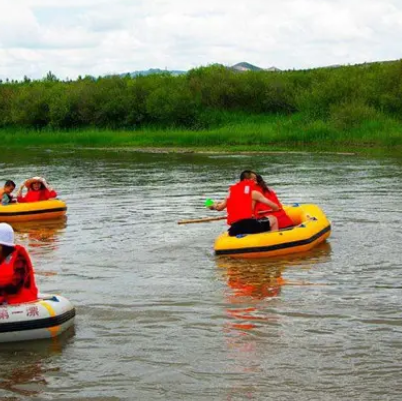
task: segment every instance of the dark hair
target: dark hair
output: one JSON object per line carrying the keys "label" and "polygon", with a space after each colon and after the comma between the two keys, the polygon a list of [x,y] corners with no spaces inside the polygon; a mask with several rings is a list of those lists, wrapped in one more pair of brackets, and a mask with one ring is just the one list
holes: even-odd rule
{"label": "dark hair", "polygon": [[270,190],[266,182],[265,182],[260,174],[256,174],[257,181],[257,185],[260,186],[263,190],[263,192],[270,192]]}
{"label": "dark hair", "polygon": [[15,182],[11,180],[7,180],[5,183],[5,186],[10,187],[8,186],[13,186],[15,189],[16,185]]}
{"label": "dark hair", "polygon": [[257,175],[256,174],[254,171],[250,170],[244,170],[240,175],[240,181],[246,180],[247,179],[251,179],[252,174],[253,175]]}

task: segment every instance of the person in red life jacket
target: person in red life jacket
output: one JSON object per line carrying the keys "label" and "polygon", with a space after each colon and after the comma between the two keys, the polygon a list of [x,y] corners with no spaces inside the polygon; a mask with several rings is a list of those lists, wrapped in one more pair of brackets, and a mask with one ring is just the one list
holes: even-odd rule
{"label": "person in red life jacket", "polygon": [[5,183],[4,187],[0,189],[0,204],[4,206],[14,202],[13,196],[11,194],[15,188],[15,183],[11,180],[7,180]]}
{"label": "person in red life jacket", "polygon": [[6,223],[0,223],[0,304],[16,304],[34,301],[38,299],[38,290],[35,283],[34,273],[31,261],[28,253],[23,246],[14,244],[14,232],[12,227]]}
{"label": "person in red life jacket", "polygon": [[228,231],[230,237],[242,234],[251,234],[278,230],[277,218],[274,216],[269,216],[263,219],[256,219],[254,215],[254,206],[257,201],[266,205],[273,210],[279,210],[279,206],[261,194],[256,188],[256,174],[250,170],[244,170],[240,176],[240,181],[236,184],[231,186],[227,198],[220,202],[215,203],[209,207],[212,210],[222,211],[227,207],[227,222],[230,227]]}
{"label": "person in red life jacket", "polygon": [[[33,178],[26,180],[20,187],[17,192],[17,198],[18,202],[22,203],[44,201],[53,198],[57,197],[57,192],[53,190],[50,186],[46,181],[46,180],[40,177],[33,177]],[[28,190],[25,196],[22,195],[22,191],[25,186]]]}
{"label": "person in red life jacket", "polygon": [[263,179],[261,175],[257,174],[256,177],[256,190],[258,191],[268,199],[275,203],[281,210],[276,211],[272,210],[268,210],[267,206],[262,203],[257,201],[255,205],[254,211],[256,218],[271,216],[275,216],[278,221],[278,228],[281,229],[293,226],[293,222],[283,209],[283,207],[276,194],[266,183]]}

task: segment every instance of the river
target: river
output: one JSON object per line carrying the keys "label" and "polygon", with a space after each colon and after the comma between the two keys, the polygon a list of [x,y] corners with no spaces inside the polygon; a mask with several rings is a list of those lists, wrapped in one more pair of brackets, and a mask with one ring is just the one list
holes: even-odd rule
{"label": "river", "polygon": [[[366,157],[344,154],[311,154],[307,153],[246,155],[143,153],[127,150],[79,150],[3,149],[0,164],[3,179],[12,179],[20,184],[26,177],[44,175],[68,204],[67,220],[16,225],[16,239],[29,249],[35,267],[38,288],[45,293],[60,293],[75,305],[77,313],[74,329],[54,340],[0,345],[0,399],[15,400],[237,400],[399,400],[402,351],[402,286],[399,278],[402,267],[402,157]],[[178,220],[218,215],[202,206],[206,198],[221,199],[242,170],[256,169],[276,191],[283,203],[315,203],[322,208],[332,223],[332,233],[327,242],[308,253],[269,260],[246,261],[216,258],[213,253],[213,241],[226,227],[224,221],[178,226]]]}

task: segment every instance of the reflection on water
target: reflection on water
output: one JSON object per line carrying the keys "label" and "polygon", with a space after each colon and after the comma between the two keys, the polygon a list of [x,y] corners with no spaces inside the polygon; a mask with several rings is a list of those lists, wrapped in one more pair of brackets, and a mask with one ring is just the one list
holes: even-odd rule
{"label": "reflection on water", "polygon": [[225,295],[226,301],[228,305],[227,314],[230,318],[235,319],[228,325],[232,328],[246,330],[257,328],[258,322],[276,321],[277,316],[268,316],[263,312],[267,305],[266,302],[258,302],[269,299],[273,299],[280,296],[281,288],[286,285],[313,285],[315,284],[302,281],[291,281],[283,278],[283,273],[290,267],[295,267],[307,269],[312,268],[317,264],[328,260],[332,248],[328,242],[324,242],[314,249],[306,253],[289,255],[285,257],[267,259],[245,260],[220,257],[216,258],[217,265],[221,270],[223,276],[226,281],[229,288]]}
{"label": "reflection on water", "polygon": [[[288,284],[298,284],[284,279],[282,275],[289,267],[311,268],[318,263],[322,263],[329,260],[331,249],[330,243],[324,242],[309,252],[298,254],[293,254],[279,258],[248,260],[236,259],[221,257],[216,258],[217,265],[222,271],[226,279],[228,285],[232,291],[232,295],[228,297],[238,302],[240,297],[250,297],[256,299],[263,299],[269,297],[275,297],[279,295],[282,286]],[[307,283],[299,282],[300,286]]]}
{"label": "reflection on water", "polygon": [[[227,320],[224,325],[225,341],[228,352],[227,364],[226,369],[230,372],[248,374],[264,373],[264,365],[260,355],[261,347],[259,337],[266,336],[272,343],[279,342],[284,334],[283,317],[276,311],[281,309],[281,291],[284,286],[291,285],[316,285],[312,282],[294,281],[284,278],[288,269],[295,268],[312,269],[319,264],[328,262],[330,258],[331,248],[329,243],[324,242],[310,252],[301,254],[293,254],[285,257],[266,259],[247,259],[243,260],[221,257],[216,258],[216,263],[227,286],[225,293],[225,300]],[[228,388],[226,400],[256,399],[257,388],[250,383],[238,383]]]}
{"label": "reflection on water", "polygon": [[240,329],[250,329],[255,328],[258,322],[266,321],[270,318],[261,312],[258,301],[268,298],[273,298],[278,296],[284,281],[282,277],[282,267],[268,264],[260,261],[250,262],[239,260],[238,262],[228,259],[217,261],[218,268],[224,268],[224,273],[229,289],[226,293],[226,301],[230,306],[227,310],[227,315],[235,321],[229,327]]}
{"label": "reflection on water", "polygon": [[38,260],[40,262],[34,264],[35,274],[42,276],[51,276],[57,274],[56,269],[46,270],[42,268],[42,264],[46,259],[55,260],[55,252],[59,250],[59,244],[67,226],[67,216],[62,217],[57,219],[49,220],[25,222],[11,223],[15,231],[16,242],[22,244],[28,249],[32,259]]}
{"label": "reflection on water", "polygon": [[67,217],[65,216],[58,219],[38,221],[17,222],[12,224],[13,227],[16,234],[16,240],[19,242],[24,243],[31,248],[42,248],[50,250],[50,251],[56,249],[60,237],[64,231],[67,225]]}
{"label": "reflection on water", "polygon": [[49,361],[56,356],[61,354],[63,349],[71,340],[74,335],[74,327],[72,327],[58,337],[44,340],[14,343],[8,344],[0,343],[0,352],[2,356],[2,364],[0,364],[0,399],[13,399],[18,400],[21,398],[2,398],[3,395],[13,394],[26,397],[38,397],[46,388],[49,383],[49,378],[54,374],[58,374],[60,367]]}

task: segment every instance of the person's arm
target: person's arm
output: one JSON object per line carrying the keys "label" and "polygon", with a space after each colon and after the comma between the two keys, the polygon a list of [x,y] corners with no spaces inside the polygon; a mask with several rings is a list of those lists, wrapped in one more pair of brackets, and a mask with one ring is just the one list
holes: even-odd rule
{"label": "person's arm", "polygon": [[22,195],[23,187],[24,189],[25,181],[18,189],[16,195],[18,203],[19,202],[23,202],[26,200],[23,198],[26,198]]}
{"label": "person's arm", "polygon": [[270,199],[274,202],[281,208],[283,207],[282,204],[274,190],[270,189]]}
{"label": "person's arm", "polygon": [[15,261],[13,272],[12,276],[3,276],[0,285],[0,292],[7,300],[7,295],[15,295],[19,293],[24,285],[24,283],[28,281],[29,277],[28,270],[29,272],[29,267],[27,261],[22,255],[18,255]]}
{"label": "person's arm", "polygon": [[47,189],[45,189],[46,193],[46,197],[47,199],[56,198],[57,196],[57,192],[52,189],[45,188]]}
{"label": "person's arm", "polygon": [[57,197],[57,193],[44,178],[42,181],[43,185],[44,184],[46,191],[46,196],[49,200],[51,198],[55,198]]}
{"label": "person's arm", "polygon": [[224,210],[227,206],[227,199],[224,200],[219,202],[215,202],[214,204],[209,207],[209,209],[213,210],[220,211]]}
{"label": "person's arm", "polygon": [[266,205],[272,208],[273,211],[277,211],[282,209],[275,203],[271,201],[264,196],[259,192],[255,190],[253,190],[252,193],[252,197],[253,201],[257,201]]}

